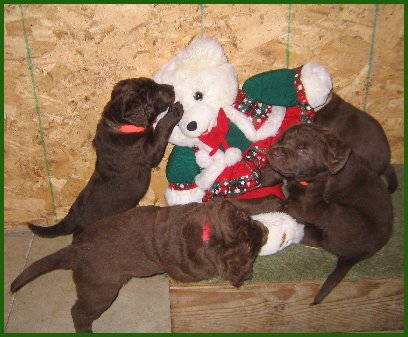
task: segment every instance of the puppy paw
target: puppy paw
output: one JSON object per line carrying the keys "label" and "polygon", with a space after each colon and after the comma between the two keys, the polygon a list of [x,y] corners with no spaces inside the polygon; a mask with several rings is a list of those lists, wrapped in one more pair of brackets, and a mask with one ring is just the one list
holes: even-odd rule
{"label": "puppy paw", "polygon": [[173,116],[178,122],[182,117],[184,112],[182,104],[179,102],[177,102],[175,103],[169,107],[169,109],[168,114]]}

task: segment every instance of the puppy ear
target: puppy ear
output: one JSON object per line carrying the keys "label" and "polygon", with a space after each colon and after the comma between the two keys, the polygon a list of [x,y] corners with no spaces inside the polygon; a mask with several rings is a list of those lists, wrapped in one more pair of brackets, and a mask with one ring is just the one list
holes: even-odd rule
{"label": "puppy ear", "polygon": [[242,221],[249,221],[249,215],[235,206],[227,200],[223,200],[221,201],[215,201],[209,215],[211,226],[214,233],[215,239],[220,242],[225,246],[231,245],[239,236],[240,227],[242,227]]}
{"label": "puppy ear", "polygon": [[344,142],[332,134],[328,133],[325,135],[327,147],[327,166],[331,174],[336,174],[343,168],[347,161],[351,152],[350,147]]}
{"label": "puppy ear", "polygon": [[213,237],[211,243],[217,253],[217,269],[220,276],[229,281],[233,286],[238,287],[242,285],[244,281],[252,277],[253,265],[255,258],[259,252],[267,236],[267,230],[262,224],[252,220],[249,214],[235,206],[227,200],[223,200],[214,203],[210,220],[212,224]]}

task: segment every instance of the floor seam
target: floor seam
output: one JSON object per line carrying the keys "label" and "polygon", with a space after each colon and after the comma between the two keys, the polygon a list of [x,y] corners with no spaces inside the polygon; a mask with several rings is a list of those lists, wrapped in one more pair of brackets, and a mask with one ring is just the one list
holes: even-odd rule
{"label": "floor seam", "polygon": [[[14,293],[12,296],[9,306],[8,314],[7,315],[7,319],[5,323],[4,330],[5,331],[7,331],[8,324],[10,319],[13,307],[16,299],[17,293]],[[21,269],[21,273],[24,270],[27,264],[28,260],[31,250],[35,235],[33,232],[28,246],[28,247],[23,265]]]}

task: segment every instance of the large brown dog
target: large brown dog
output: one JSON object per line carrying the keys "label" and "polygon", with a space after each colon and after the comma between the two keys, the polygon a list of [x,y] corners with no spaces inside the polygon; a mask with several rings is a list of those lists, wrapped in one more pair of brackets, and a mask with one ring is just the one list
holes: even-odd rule
{"label": "large brown dog", "polygon": [[[71,245],[62,249],[35,262],[20,274],[10,286],[13,293],[38,276],[56,269],[72,269],[78,298],[71,311],[76,332],[91,332],[93,323],[114,301],[121,287],[133,277],[146,277],[161,273],[168,273],[172,278],[184,282],[198,281],[212,277],[218,274],[237,287],[252,276],[253,263],[262,246],[267,241],[268,231],[266,227],[251,218],[250,214],[261,213],[265,208],[276,209],[280,202],[272,198],[267,202],[257,201],[252,206],[250,201],[232,201],[241,207],[237,207],[229,201],[212,201],[201,204],[191,204],[170,207],[140,206],[97,222],[86,227],[84,231],[76,237]],[[250,213],[246,207],[253,208]]]}
{"label": "large brown dog", "polygon": [[[385,133],[382,127],[378,121],[367,113],[357,108],[345,101],[339,96],[333,93],[329,102],[315,113],[314,123],[328,129],[329,131],[348,144],[352,151],[368,162],[375,172],[379,175],[383,175],[387,183],[389,192],[392,193],[397,189],[398,183],[397,177],[394,168],[390,163],[391,155],[390,147]],[[262,184],[265,186],[271,185],[272,186],[282,181],[282,177],[269,166],[265,166],[261,171]]]}
{"label": "large brown dog", "polygon": [[[93,141],[97,156],[94,173],[71,207],[66,217],[54,226],[45,227],[29,224],[30,229],[36,234],[49,237],[72,234],[77,235],[89,224],[108,216],[125,211],[137,205],[146,192],[150,183],[152,168],[158,165],[162,158],[167,145],[169,137],[174,127],[182,117],[183,111],[180,103],[173,104],[175,96],[173,87],[169,85],[159,84],[148,78],[135,78],[120,81],[113,89],[110,100],[105,107]],[[151,124],[159,113],[165,111],[169,107],[169,111],[163,119],[159,121],[154,130]]]}
{"label": "large brown dog", "polygon": [[301,124],[287,129],[280,139],[271,147],[267,155],[268,161],[272,168],[287,179],[289,196],[283,203],[282,211],[286,212],[300,222],[308,224],[305,228],[304,244],[323,248],[338,257],[337,265],[315,297],[312,304],[319,304],[345,276],[354,264],[375,254],[389,239],[392,231],[393,215],[391,199],[384,183],[370,165],[351,151],[348,145],[326,130],[313,124]]}

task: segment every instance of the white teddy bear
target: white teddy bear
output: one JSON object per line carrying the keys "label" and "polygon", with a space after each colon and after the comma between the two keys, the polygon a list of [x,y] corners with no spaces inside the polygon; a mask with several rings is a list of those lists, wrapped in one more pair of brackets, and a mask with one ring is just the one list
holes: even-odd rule
{"label": "white teddy bear", "polygon": [[[266,105],[252,99],[245,94],[245,83],[243,89],[239,91],[236,72],[228,60],[220,43],[215,39],[207,37],[196,37],[172,59],[166,63],[154,77],[156,82],[174,85],[176,100],[183,104],[184,112],[182,119],[174,129],[169,141],[175,145],[167,163],[166,172],[170,185],[165,194],[167,203],[171,205],[205,201],[220,197],[251,198],[274,194],[284,198],[280,186],[266,187],[260,186],[259,168],[266,164],[265,152],[287,127],[313,118],[313,109],[323,104],[329,99],[332,87],[330,76],[325,68],[313,62],[307,63],[299,73],[288,69],[273,71],[266,77],[270,91],[267,98],[276,98],[276,105],[272,106]],[[249,90],[256,93],[256,74],[254,86],[248,85]]]}

